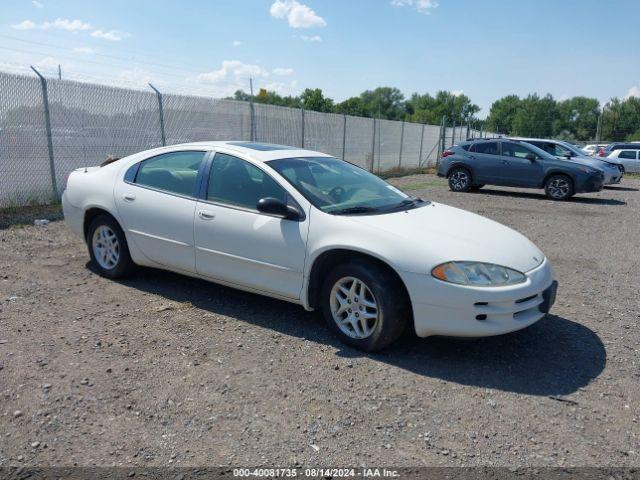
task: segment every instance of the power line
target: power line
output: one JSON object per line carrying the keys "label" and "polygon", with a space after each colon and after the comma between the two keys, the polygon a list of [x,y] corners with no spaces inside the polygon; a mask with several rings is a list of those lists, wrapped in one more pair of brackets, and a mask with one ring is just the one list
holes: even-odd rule
{"label": "power line", "polygon": [[[188,67],[187,68],[173,64],[170,64],[140,60],[133,57],[125,57],[97,52],[96,52],[91,55],[118,60],[129,63],[133,62],[135,63],[171,69],[179,71],[188,71],[192,73],[202,73],[203,69],[194,65],[188,64],[182,64]],[[52,48],[74,51],[74,47],[65,46],[23,39],[5,34],[0,34],[0,37],[24,43]]]}

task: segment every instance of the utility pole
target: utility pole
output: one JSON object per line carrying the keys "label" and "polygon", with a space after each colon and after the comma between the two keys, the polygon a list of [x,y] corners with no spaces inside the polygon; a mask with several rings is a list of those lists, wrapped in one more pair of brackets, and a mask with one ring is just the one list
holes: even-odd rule
{"label": "utility pole", "polygon": [[602,125],[604,113],[605,108],[603,107],[602,111],[599,116],[598,119],[596,133],[596,143],[600,143],[601,142],[602,132]]}
{"label": "utility pole", "polygon": [[61,76],[61,66],[62,65],[58,64],[58,78],[60,81],[62,77]]}

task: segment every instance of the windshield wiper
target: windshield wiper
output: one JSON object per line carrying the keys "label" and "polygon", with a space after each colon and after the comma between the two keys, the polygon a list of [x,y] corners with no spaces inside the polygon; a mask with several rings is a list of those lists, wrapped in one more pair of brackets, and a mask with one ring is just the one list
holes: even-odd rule
{"label": "windshield wiper", "polygon": [[381,210],[375,207],[365,206],[353,206],[355,207],[350,207],[333,211],[329,213],[336,214],[347,214],[368,213],[377,212]]}
{"label": "windshield wiper", "polygon": [[421,198],[417,197],[417,198],[412,197],[404,200],[397,204],[390,207],[391,210],[400,209],[404,207],[412,207],[423,203],[427,202]]}

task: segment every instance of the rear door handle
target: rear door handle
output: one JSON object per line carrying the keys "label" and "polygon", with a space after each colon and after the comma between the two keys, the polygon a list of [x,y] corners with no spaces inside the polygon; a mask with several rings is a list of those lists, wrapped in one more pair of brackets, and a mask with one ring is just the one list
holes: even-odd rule
{"label": "rear door handle", "polygon": [[205,210],[200,210],[199,212],[198,210],[198,215],[201,219],[206,220],[210,220],[215,218],[215,214],[212,213],[212,212]]}
{"label": "rear door handle", "polygon": [[136,198],[136,196],[132,194],[128,194],[128,193],[123,195],[123,199],[130,202],[135,200]]}

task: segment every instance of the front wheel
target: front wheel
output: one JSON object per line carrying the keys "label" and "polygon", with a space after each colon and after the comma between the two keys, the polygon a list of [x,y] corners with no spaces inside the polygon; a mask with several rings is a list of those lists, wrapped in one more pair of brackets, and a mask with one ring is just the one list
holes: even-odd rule
{"label": "front wheel", "polygon": [[545,183],[545,192],[547,197],[553,200],[558,200],[560,201],[569,199],[574,193],[573,181],[567,175],[561,174],[557,174],[551,176]]}
{"label": "front wheel", "polygon": [[90,224],[87,234],[87,242],[91,259],[101,275],[110,278],[118,278],[124,276],[130,272],[134,266],[134,264],[130,256],[126,240],[124,233],[116,221],[111,216],[105,215],[99,215]]}
{"label": "front wheel", "polygon": [[358,349],[370,352],[382,349],[397,339],[402,333],[410,314],[409,303],[403,287],[391,273],[373,262],[359,261],[337,266],[326,277],[322,290],[322,310],[326,321],[343,342]]}
{"label": "front wheel", "polygon": [[455,192],[467,192],[471,189],[472,185],[472,181],[470,172],[466,168],[458,167],[454,167],[449,174],[448,181],[450,189]]}

